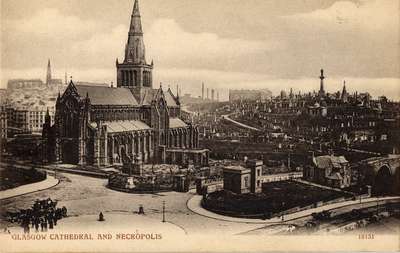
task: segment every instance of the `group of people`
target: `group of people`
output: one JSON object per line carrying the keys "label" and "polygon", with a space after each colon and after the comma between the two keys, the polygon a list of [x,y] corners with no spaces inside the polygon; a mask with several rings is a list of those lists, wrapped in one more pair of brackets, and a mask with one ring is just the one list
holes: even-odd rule
{"label": "group of people", "polygon": [[44,232],[49,229],[53,229],[57,225],[57,221],[67,216],[67,209],[64,205],[62,208],[57,208],[57,201],[54,201],[50,198],[41,200],[37,199],[31,208],[27,209],[23,209],[16,213],[8,212],[9,221],[19,223],[23,228],[25,233],[29,233],[31,228],[38,232],[40,231]]}

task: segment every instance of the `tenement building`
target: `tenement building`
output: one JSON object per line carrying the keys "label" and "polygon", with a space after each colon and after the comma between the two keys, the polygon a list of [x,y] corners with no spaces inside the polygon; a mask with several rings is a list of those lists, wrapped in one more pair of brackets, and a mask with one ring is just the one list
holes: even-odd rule
{"label": "tenement building", "polygon": [[265,89],[261,90],[229,90],[229,100],[230,102],[247,101],[263,101],[263,102],[271,98],[272,94],[268,89]]}
{"label": "tenement building", "polygon": [[7,133],[8,137],[14,137],[15,134],[40,134],[42,131],[42,127],[45,121],[45,117],[47,109],[54,120],[55,104],[58,92],[65,90],[66,86],[61,79],[56,79],[52,78],[50,61],[49,59],[47,67],[46,83],[39,79],[34,79],[30,80],[24,79],[19,79],[9,80],[8,83],[6,98],[4,102],[4,110],[6,111],[7,123]]}
{"label": "tenement building", "polygon": [[117,87],[110,87],[75,84],[71,81],[63,94],[57,97],[54,125],[50,124],[50,117],[46,117],[46,121],[43,128],[44,148],[44,160],[75,164],[101,166],[121,163],[124,158],[128,157],[133,161],[141,160],[146,163],[187,162],[192,161],[196,164],[208,164],[208,150],[198,149],[198,129],[190,123],[184,122],[181,117],[181,110],[179,96],[173,94],[170,89],[164,92],[161,86],[154,90],[152,77],[153,63],[148,64],[145,57],[145,48],[138,1],[135,0],[125,51],[125,56],[123,62],[116,60],[117,78]]}

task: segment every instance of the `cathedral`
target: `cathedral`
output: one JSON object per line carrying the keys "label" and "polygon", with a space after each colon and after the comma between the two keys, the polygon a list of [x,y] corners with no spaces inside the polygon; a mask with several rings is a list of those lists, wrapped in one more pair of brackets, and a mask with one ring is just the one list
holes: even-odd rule
{"label": "cathedral", "polygon": [[104,166],[122,163],[123,158],[127,157],[133,161],[140,161],[144,163],[177,163],[182,164],[192,162],[197,165],[208,165],[208,150],[198,148],[198,129],[189,122],[185,122],[182,117],[179,96],[174,94],[169,88],[165,93],[161,86],[157,89],[153,89],[152,71],[154,66],[153,62],[147,64],[138,1],[135,0],[131,20],[123,61],[116,60],[117,82],[117,87],[78,85],[71,81],[63,94],[58,95],[53,125],[51,125],[50,115],[47,115],[43,127],[43,162],[57,162],[84,165]]}

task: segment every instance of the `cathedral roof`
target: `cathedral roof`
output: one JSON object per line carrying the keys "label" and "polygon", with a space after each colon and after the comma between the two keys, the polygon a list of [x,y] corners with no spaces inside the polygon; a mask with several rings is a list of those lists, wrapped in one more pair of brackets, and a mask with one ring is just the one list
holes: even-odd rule
{"label": "cathedral roof", "polygon": [[123,120],[119,121],[106,121],[102,124],[107,126],[107,132],[109,133],[113,133],[126,132],[142,130],[147,130],[151,128],[148,125],[141,121],[135,120]]}
{"label": "cathedral roof", "polygon": [[168,90],[165,94],[165,99],[167,103],[168,107],[174,107],[178,106],[177,103],[177,101],[174,95],[173,95],[171,90],[169,88]]}
{"label": "cathedral roof", "polygon": [[159,89],[147,89],[144,94],[142,101],[141,100],[140,105],[151,105],[151,104],[153,100],[157,100],[158,96],[164,96],[165,99],[168,107],[174,107],[178,106],[176,100],[176,99],[170,90],[169,90],[166,92],[161,92],[161,90]]}
{"label": "cathedral roof", "polygon": [[178,128],[187,127],[187,124],[180,119],[178,118],[169,118],[169,127],[172,128]]}
{"label": "cathedral roof", "polygon": [[99,86],[79,85],[75,85],[79,96],[84,97],[88,94],[91,104],[96,105],[139,105],[135,98],[131,92],[128,88],[118,87],[120,88],[115,88]]}
{"label": "cathedral roof", "polygon": [[145,93],[141,102],[139,103],[142,105],[151,105],[152,102],[154,98],[157,93],[158,90],[154,89],[147,89],[145,92]]}

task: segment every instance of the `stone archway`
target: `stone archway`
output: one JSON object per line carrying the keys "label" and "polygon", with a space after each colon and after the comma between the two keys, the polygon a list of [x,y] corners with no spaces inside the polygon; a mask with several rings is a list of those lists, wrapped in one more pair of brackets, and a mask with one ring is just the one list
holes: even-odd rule
{"label": "stone archway", "polygon": [[379,169],[375,177],[373,190],[373,194],[376,195],[384,195],[389,194],[393,192],[395,180],[394,181],[394,176],[389,165],[385,164],[379,168]]}

